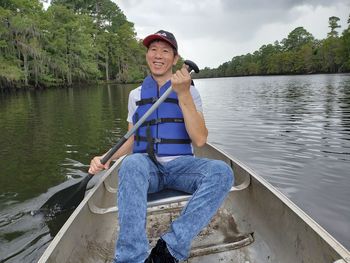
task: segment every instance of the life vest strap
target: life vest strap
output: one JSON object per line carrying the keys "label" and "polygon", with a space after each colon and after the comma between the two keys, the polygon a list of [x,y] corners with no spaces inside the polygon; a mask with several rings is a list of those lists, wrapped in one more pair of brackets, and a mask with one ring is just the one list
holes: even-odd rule
{"label": "life vest strap", "polygon": [[191,143],[191,140],[189,139],[176,139],[158,138],[150,138],[142,136],[138,136],[139,141],[144,141],[161,144],[187,144]]}
{"label": "life vest strap", "polygon": [[146,131],[146,133],[147,137],[140,137],[139,135],[138,139],[145,138],[147,142],[147,152],[152,161],[158,166],[159,163],[158,162],[155,155],[154,150],[154,143],[151,136],[151,132],[150,125],[148,125]]}
{"label": "life vest strap", "polygon": [[[138,146],[139,144],[139,140],[140,142],[139,138],[140,134],[139,129],[137,129],[134,136],[135,136],[135,140],[137,143]],[[139,119],[139,115],[136,111],[135,116],[135,122],[137,123]]]}
{"label": "life vest strap", "polygon": [[157,119],[153,119],[149,121],[145,121],[141,126],[156,125],[162,123],[184,123],[184,119],[182,118],[159,118]]}
{"label": "life vest strap", "polygon": [[[139,106],[149,104],[154,104],[158,99],[158,97],[153,97],[149,98],[145,98],[140,100],[136,102],[136,105]],[[168,98],[164,100],[164,102],[171,103],[179,104],[178,103],[178,99],[172,98]]]}

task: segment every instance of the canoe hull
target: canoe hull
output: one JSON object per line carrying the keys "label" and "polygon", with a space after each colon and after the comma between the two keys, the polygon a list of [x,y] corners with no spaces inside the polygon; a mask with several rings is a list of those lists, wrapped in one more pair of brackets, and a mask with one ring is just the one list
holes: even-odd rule
{"label": "canoe hull", "polygon": [[[287,198],[259,176],[243,164],[207,143],[206,146],[196,150],[196,155],[216,159],[220,159],[232,166],[236,176],[236,183],[239,184],[250,178],[250,184],[246,189],[239,191],[231,191],[216,215],[211,222],[194,241],[192,245],[191,256],[187,262],[212,262],[265,263],[283,262],[287,263],[304,262],[312,263],[333,262],[341,263],[350,262],[350,254],[347,250]],[[87,195],[83,201],[70,217],[51,243],[39,261],[40,263],[47,262],[112,262],[114,253],[115,240],[118,234],[117,208],[115,206],[116,199],[117,171],[120,161],[118,161],[102,176],[100,181]],[[167,199],[162,203],[158,200],[148,209],[147,224],[148,235],[152,246],[167,228],[172,220],[177,216],[188,199],[184,197],[171,202]]]}

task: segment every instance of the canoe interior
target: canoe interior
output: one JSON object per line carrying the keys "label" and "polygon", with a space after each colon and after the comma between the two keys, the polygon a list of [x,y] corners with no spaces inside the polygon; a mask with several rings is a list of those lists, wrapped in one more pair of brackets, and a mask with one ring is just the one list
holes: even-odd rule
{"label": "canoe interior", "polygon": [[[232,166],[236,176],[236,184],[242,182],[246,176],[251,176],[251,184],[247,189],[240,191],[231,191],[216,215],[210,223],[193,242],[190,258],[186,262],[196,263],[200,262],[207,263],[211,262],[260,263],[273,263],[277,262],[290,263],[302,262],[313,263],[332,262],[343,263],[350,262],[350,253],[326,232],[285,197],[265,181],[238,161],[230,158],[209,144],[204,147],[196,150],[196,155],[223,160]],[[117,213],[96,214],[91,211],[88,205],[102,208],[115,207],[116,194],[106,190],[117,186],[117,170],[119,163],[116,163],[102,178],[95,188],[89,193],[81,204],[68,220],[38,262],[112,262],[114,253],[115,240],[118,234],[118,228]],[[150,248],[154,245],[159,236],[166,231],[171,221],[178,216],[187,201],[181,201],[162,205],[149,207],[147,218],[147,231],[150,242]]]}

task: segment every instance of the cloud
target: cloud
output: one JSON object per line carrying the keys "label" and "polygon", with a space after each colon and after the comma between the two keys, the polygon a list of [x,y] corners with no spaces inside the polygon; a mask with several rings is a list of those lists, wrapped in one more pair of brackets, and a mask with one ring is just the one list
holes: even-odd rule
{"label": "cloud", "polygon": [[328,18],[334,15],[340,17],[344,29],[349,14],[350,4],[349,0],[269,0],[206,0],[196,1],[174,0],[155,0],[151,1],[139,0],[115,0],[130,21],[134,22],[138,37],[142,38],[160,29],[164,29],[173,32],[178,39],[181,56],[197,60],[201,67],[207,66],[216,67],[225,62],[231,60],[233,56],[244,54],[259,49],[261,45],[284,39],[295,27],[302,26],[317,38],[324,38],[329,30],[328,25]]}

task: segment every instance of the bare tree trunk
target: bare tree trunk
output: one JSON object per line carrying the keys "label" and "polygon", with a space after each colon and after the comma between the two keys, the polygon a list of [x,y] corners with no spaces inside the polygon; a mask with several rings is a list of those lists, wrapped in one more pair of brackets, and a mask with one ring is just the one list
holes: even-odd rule
{"label": "bare tree trunk", "polygon": [[105,64],[106,76],[106,81],[109,81],[109,57],[107,52],[106,57],[105,62],[106,60]]}
{"label": "bare tree trunk", "polygon": [[34,65],[34,73],[35,83],[35,87],[39,86],[38,85],[39,71],[39,63],[42,61],[39,61],[37,56],[35,54],[33,59]]}
{"label": "bare tree trunk", "polygon": [[70,38],[68,34],[67,36],[67,46],[66,57],[67,55],[66,62],[68,67],[67,76],[67,83],[69,86],[72,85],[72,70],[70,48]]}
{"label": "bare tree trunk", "polygon": [[24,54],[23,52],[23,62],[24,72],[25,82],[25,86],[28,86],[29,84],[28,80],[29,72],[28,62],[28,58],[27,54]]}
{"label": "bare tree trunk", "polygon": [[67,56],[66,62],[68,67],[66,78],[67,76],[67,83],[69,86],[72,85],[72,68],[70,56],[69,52],[68,51]]}
{"label": "bare tree trunk", "polygon": [[38,84],[38,80],[39,70],[37,65],[36,64],[34,68],[35,78],[35,85],[37,88]]}
{"label": "bare tree trunk", "polygon": [[67,73],[67,81],[69,86],[73,85],[72,84],[72,79],[71,68],[69,64],[69,69]]}
{"label": "bare tree trunk", "polygon": [[123,81],[125,84],[128,80],[128,65],[124,60],[123,69]]}
{"label": "bare tree trunk", "polygon": [[97,24],[100,28],[101,24],[100,26],[101,21],[100,8],[100,1],[97,0],[95,5],[97,18]]}

